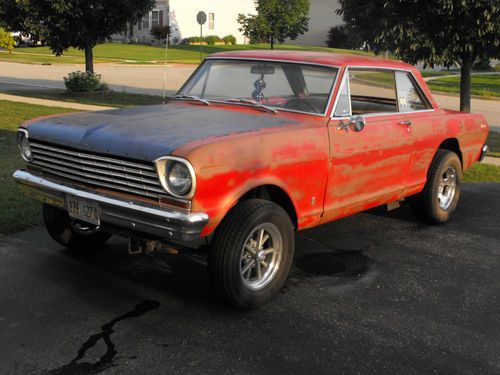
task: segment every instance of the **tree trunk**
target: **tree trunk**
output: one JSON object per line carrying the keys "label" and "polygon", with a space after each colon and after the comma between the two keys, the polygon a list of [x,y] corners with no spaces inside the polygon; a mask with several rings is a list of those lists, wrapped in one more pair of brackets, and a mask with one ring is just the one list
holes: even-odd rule
{"label": "tree trunk", "polygon": [[274,35],[271,35],[270,42],[271,46],[271,50],[274,50]]}
{"label": "tree trunk", "polygon": [[470,56],[465,56],[462,61],[461,72],[460,95],[460,110],[464,112],[471,112],[471,75],[473,60]]}
{"label": "tree trunk", "polygon": [[85,58],[86,72],[94,73],[93,58],[93,47],[89,45],[88,44],[85,48]]}

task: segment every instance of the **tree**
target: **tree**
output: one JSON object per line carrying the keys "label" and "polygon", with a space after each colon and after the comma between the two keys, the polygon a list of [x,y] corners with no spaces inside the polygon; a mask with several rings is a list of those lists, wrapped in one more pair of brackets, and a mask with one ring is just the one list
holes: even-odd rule
{"label": "tree", "polygon": [[14,48],[15,42],[14,38],[11,33],[0,27],[0,48],[3,48],[7,50],[8,50],[10,54],[13,48]]}
{"label": "tree", "polygon": [[136,22],[154,7],[156,0],[0,0],[0,21],[7,25],[10,29],[27,33],[39,35],[57,56],[64,53],[68,48],[73,47],[85,51],[85,57],[86,71],[93,72],[93,48],[98,44],[107,40],[112,34],[122,32],[128,22]]}
{"label": "tree", "polygon": [[[427,1],[401,0],[338,0],[341,6],[340,13],[347,24],[358,30],[365,28],[364,37],[380,50],[388,49],[407,62],[415,64],[421,61],[428,65],[443,65],[449,67],[457,63],[461,68],[460,110],[471,111],[471,73],[474,62],[479,58],[486,59],[500,57],[500,5],[498,0],[431,0]],[[368,10],[373,10],[374,14],[370,15]]]}
{"label": "tree", "polygon": [[282,43],[288,38],[293,40],[308,31],[309,15],[309,0],[257,0],[256,5],[257,15],[239,15],[237,21],[242,26],[239,30],[252,41],[270,41],[272,50],[274,46],[275,41]]}
{"label": "tree", "polygon": [[171,32],[171,30],[170,26],[166,25],[158,25],[152,27],[150,33],[152,36],[160,42],[163,40],[165,40],[170,37],[169,36]]}

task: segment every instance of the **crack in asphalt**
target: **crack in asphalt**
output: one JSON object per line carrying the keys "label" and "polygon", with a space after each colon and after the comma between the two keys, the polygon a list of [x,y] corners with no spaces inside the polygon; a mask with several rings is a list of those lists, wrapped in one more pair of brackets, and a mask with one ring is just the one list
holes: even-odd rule
{"label": "crack in asphalt", "polygon": [[[114,362],[117,353],[115,346],[110,336],[114,333],[114,327],[116,323],[127,319],[139,317],[159,307],[159,301],[147,300],[139,304],[132,310],[115,318],[101,327],[101,332],[91,335],[78,351],[77,356],[67,364],[55,369],[49,370],[42,373],[44,375],[57,375],[76,374],[78,375],[97,374],[111,367],[118,366]],[[102,340],[106,346],[106,351],[97,362],[93,363],[85,362],[79,363],[77,362],[84,358],[87,352]]]}

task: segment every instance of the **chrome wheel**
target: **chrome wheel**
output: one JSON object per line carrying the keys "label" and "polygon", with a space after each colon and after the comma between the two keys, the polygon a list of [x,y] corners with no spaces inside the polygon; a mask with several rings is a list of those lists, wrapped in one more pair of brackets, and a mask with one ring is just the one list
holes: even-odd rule
{"label": "chrome wheel", "polygon": [[440,208],[445,211],[450,207],[453,201],[455,195],[457,183],[457,173],[454,167],[449,166],[442,175],[440,181],[438,189],[438,193],[437,197],[439,204]]}
{"label": "chrome wheel", "polygon": [[267,222],[256,227],[247,238],[241,252],[240,265],[240,274],[245,286],[253,290],[258,290],[263,288],[270,283],[276,274],[280,266],[282,256],[283,242],[279,229],[273,224]]}

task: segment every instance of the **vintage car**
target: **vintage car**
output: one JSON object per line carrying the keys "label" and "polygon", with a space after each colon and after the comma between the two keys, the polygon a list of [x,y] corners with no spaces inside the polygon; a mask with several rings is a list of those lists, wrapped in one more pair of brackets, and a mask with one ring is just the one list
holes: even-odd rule
{"label": "vintage car", "polygon": [[362,56],[311,52],[265,51],[216,53],[205,60],[168,104],[34,119],[22,124],[18,132],[19,149],[27,163],[26,169],[14,172],[14,178],[28,195],[43,202],[43,219],[49,234],[59,243],[70,248],[85,249],[98,246],[115,233],[129,238],[129,252],[150,251],[161,248],[182,250],[202,245],[207,249],[209,275],[215,290],[237,307],[251,307],[261,304],[277,292],[285,282],[293,260],[295,232],[316,226],[378,206],[397,207],[405,199],[419,219],[431,223],[443,223],[449,220],[458,205],[462,173],[485,156],[488,126],[483,116],[440,109],[417,69],[401,62]]}

